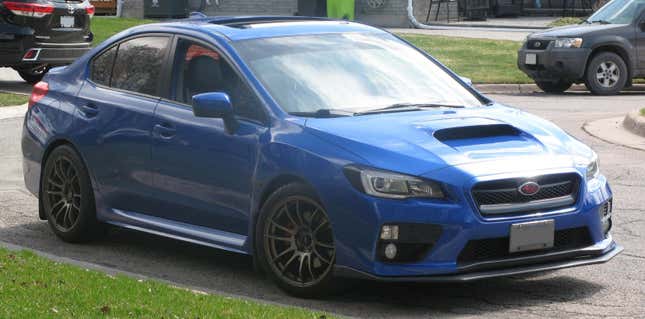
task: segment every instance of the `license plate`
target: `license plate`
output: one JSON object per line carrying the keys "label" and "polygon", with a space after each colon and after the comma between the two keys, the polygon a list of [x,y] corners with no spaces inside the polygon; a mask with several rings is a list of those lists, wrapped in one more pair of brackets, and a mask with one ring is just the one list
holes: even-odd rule
{"label": "license plate", "polygon": [[537,64],[537,55],[533,53],[527,53],[525,57],[525,64],[529,65],[533,65]]}
{"label": "license plate", "polygon": [[60,19],[60,23],[61,27],[66,28],[73,28],[75,25],[75,17],[71,16],[61,16]]}
{"label": "license plate", "polygon": [[552,248],[554,243],[554,233],[555,231],[554,220],[545,220],[541,221],[537,221],[524,223],[514,224],[511,225],[510,234],[510,239],[509,252],[512,253],[526,251],[545,249]]}

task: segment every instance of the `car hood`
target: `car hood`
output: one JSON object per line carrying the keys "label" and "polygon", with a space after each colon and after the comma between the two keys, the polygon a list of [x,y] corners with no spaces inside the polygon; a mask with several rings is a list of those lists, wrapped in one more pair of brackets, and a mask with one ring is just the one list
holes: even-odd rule
{"label": "car hood", "polygon": [[588,147],[570,136],[552,123],[519,110],[498,105],[460,109],[438,109],[322,119],[308,119],[305,124],[307,130],[323,139],[357,155],[365,160],[364,164],[379,168],[416,175],[420,175],[449,166],[491,162],[513,162],[521,159],[525,159],[543,168],[573,166],[576,158],[590,158],[593,153]]}
{"label": "car hood", "polygon": [[583,24],[559,27],[540,32],[532,33],[528,38],[547,38],[570,37],[582,37],[589,34],[594,33],[615,33],[614,30],[626,26],[621,24],[603,24],[596,23],[592,24]]}

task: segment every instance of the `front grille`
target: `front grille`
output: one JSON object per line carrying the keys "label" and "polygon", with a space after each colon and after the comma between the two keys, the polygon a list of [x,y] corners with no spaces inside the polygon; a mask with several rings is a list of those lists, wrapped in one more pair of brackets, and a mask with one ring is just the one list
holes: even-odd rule
{"label": "front grille", "polygon": [[[544,208],[539,206],[540,201],[564,198],[570,195],[575,203],[579,181],[578,175],[573,173],[566,174],[557,174],[540,176],[535,178],[519,178],[499,180],[484,182],[476,184],[472,191],[474,200],[483,215],[491,215],[494,213],[487,213],[485,207],[492,207],[489,205],[509,205],[508,212],[504,213],[527,213]],[[531,195],[523,195],[519,190],[520,186],[529,181],[537,183],[540,187],[539,191],[535,194]],[[521,204],[532,202],[539,204],[531,206],[530,210],[526,211],[526,205],[522,206]],[[518,211],[514,211],[512,204],[517,204]],[[548,209],[557,209],[562,207],[552,206]],[[565,206],[571,206],[571,200],[570,199]],[[547,207],[547,201],[543,207]]]}
{"label": "front grille", "polygon": [[583,248],[593,244],[587,227],[574,228],[561,230],[556,231],[554,235],[554,246],[548,249],[515,253],[509,253],[509,237],[482,239],[469,241],[459,255],[457,260],[459,264],[511,258],[515,257],[541,254],[549,252]]}
{"label": "front grille", "polygon": [[527,45],[527,49],[536,50],[546,50],[551,41],[549,40],[543,40],[535,39],[533,40],[528,40]]}

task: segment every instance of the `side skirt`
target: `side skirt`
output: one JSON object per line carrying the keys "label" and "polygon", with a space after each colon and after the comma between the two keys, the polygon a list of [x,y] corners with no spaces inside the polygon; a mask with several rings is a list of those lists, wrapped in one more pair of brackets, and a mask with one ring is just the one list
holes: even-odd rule
{"label": "side skirt", "polygon": [[232,233],[170,220],[143,214],[114,209],[111,209],[107,215],[105,222],[112,225],[165,237],[201,245],[243,254],[250,254],[244,248],[247,236]]}

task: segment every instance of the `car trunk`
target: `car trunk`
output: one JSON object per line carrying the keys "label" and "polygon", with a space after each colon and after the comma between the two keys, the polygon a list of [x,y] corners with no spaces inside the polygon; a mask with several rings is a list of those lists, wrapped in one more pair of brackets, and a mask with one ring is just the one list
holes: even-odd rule
{"label": "car trunk", "polygon": [[[5,1],[5,5],[9,10],[8,2],[19,3],[27,6],[12,11],[7,18],[10,22],[18,25],[29,26],[34,28],[35,42],[56,44],[63,43],[79,43],[89,41],[90,35],[90,22],[91,16],[88,12],[89,2],[74,0],[52,0],[50,1]],[[37,16],[28,16],[30,14],[20,13],[20,10],[29,11],[29,5],[35,5],[39,7]],[[94,8],[90,7],[90,13],[93,13]]]}

